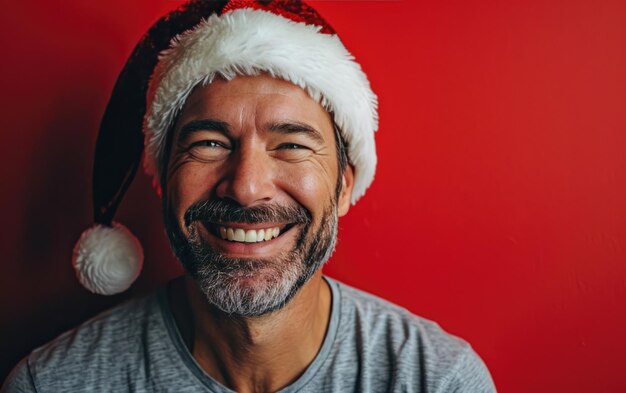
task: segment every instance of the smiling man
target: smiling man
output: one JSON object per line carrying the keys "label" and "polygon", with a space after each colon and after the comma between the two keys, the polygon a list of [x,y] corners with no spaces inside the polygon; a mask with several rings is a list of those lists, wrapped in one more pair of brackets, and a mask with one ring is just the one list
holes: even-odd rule
{"label": "smiling man", "polygon": [[239,76],[230,81],[219,79],[208,85],[197,87],[187,100],[173,131],[168,163],[164,165],[165,215],[171,242],[177,255],[212,304],[227,313],[244,316],[261,316],[281,308],[315,275],[312,285],[320,288],[320,267],[331,255],[337,235],[337,218],[348,211],[353,181],[352,168],[339,162],[333,122],[328,112],[302,89],[288,82],[263,74],[256,76]]}
{"label": "smiling man", "polygon": [[145,145],[144,167],[158,180],[166,229],[173,249],[188,274],[163,286],[157,293],[135,299],[98,316],[31,353],[13,370],[2,391],[32,391],[313,392],[385,392],[495,392],[488,370],[466,342],[442,331],[437,325],[392,304],[323,276],[321,268],[335,250],[339,220],[364,193],[373,178],[376,162],[374,135],[377,125],[376,98],[364,73],[325,21],[313,9],[298,1],[235,0],[228,2],[193,1],[159,21],[140,42],[118,80],[100,129],[94,174],[94,199],[97,225],[85,232],[76,247],[74,263],[80,283],[95,293],[110,294],[125,290],[139,274],[143,253],[129,231],[111,219],[139,163]]}

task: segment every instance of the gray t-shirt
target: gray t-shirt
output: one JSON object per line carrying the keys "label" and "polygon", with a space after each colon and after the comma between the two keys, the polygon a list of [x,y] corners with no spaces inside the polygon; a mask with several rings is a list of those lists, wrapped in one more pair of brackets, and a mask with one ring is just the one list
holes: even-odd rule
{"label": "gray t-shirt", "polygon": [[[332,312],[326,337],[316,358],[299,378],[279,392],[496,392],[486,366],[466,342],[445,332],[435,323],[416,316],[404,309],[374,296],[327,278],[332,291]],[[0,392],[232,392],[204,372],[186,348],[176,327],[163,287],[154,294],[135,299],[101,314],[34,351],[19,363],[5,382]]]}

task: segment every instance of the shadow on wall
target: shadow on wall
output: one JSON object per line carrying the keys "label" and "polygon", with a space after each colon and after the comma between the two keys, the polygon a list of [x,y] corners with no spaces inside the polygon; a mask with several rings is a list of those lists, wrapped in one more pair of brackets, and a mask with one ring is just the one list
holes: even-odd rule
{"label": "shadow on wall", "polygon": [[49,118],[38,119],[46,126],[44,130],[23,131],[32,141],[31,157],[27,166],[17,168],[25,178],[23,187],[15,197],[23,200],[17,209],[5,206],[8,214],[16,224],[3,236],[9,256],[5,270],[5,282],[0,287],[0,354],[0,380],[4,380],[14,365],[32,350],[101,311],[136,294],[146,292],[172,276],[180,274],[180,269],[171,255],[162,226],[154,224],[160,222],[160,203],[150,186],[150,179],[141,173],[135,180],[115,218],[128,225],[143,242],[146,260],[150,260],[136,285],[125,293],[108,297],[91,294],[81,287],[76,279],[71,265],[72,249],[81,232],[92,224],[91,177],[94,144],[99,124],[99,103],[101,95],[93,85],[76,83],[51,99],[55,105],[48,109]]}
{"label": "shadow on wall", "polygon": [[[31,155],[27,166],[15,168],[24,178],[24,186],[17,197],[21,199],[21,209],[6,212],[16,221],[10,232],[2,235],[13,239],[7,251],[12,256],[8,261],[8,278],[0,289],[3,311],[0,315],[0,324],[2,331],[0,374],[2,380],[18,360],[31,350],[102,309],[120,301],[125,295],[108,298],[91,295],[87,297],[76,281],[70,263],[73,243],[84,227],[91,221],[90,188],[91,157],[96,126],[94,120],[98,115],[94,113],[94,87],[77,83],[47,100],[52,106],[38,123],[46,125],[44,130],[21,130],[23,137],[31,139]],[[16,152],[10,154],[24,154],[29,152]]]}
{"label": "shadow on wall", "polygon": [[[101,75],[102,70],[64,70],[64,75],[81,74],[65,87],[61,81],[47,88],[55,93],[30,98],[37,117],[31,121],[14,116],[16,123],[25,125],[16,138],[26,138],[23,149],[8,152],[7,163],[23,161],[27,165],[14,165],[12,176],[23,184],[21,189],[18,185],[4,204],[4,219],[15,224],[4,226],[1,241],[5,258],[3,283],[0,288],[0,381],[4,380],[14,365],[30,351],[99,312],[136,294],[148,291],[181,271],[170,251],[160,219],[160,202],[150,186],[151,179],[141,173],[136,177],[115,218],[129,227],[144,244],[145,259],[150,261],[136,284],[128,292],[110,297],[94,295],[82,288],[76,279],[71,264],[72,248],[82,231],[92,224],[91,179],[93,151],[100,120],[108,94],[102,92],[102,83],[94,80],[93,75]],[[25,101],[14,106],[30,104]]]}

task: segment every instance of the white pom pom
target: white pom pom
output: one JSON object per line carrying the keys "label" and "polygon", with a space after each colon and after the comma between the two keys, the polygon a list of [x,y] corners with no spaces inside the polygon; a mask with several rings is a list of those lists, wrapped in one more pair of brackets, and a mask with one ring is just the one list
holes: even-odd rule
{"label": "white pom pom", "polygon": [[72,261],[78,279],[85,288],[94,293],[105,295],[110,295],[125,291],[137,279],[143,264],[143,251],[139,241],[125,226],[114,222],[112,227],[98,224],[84,231],[75,246]]}

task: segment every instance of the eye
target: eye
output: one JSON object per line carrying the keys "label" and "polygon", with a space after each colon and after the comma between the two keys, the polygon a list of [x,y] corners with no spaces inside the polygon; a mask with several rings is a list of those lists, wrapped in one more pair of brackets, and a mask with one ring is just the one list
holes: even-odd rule
{"label": "eye", "polygon": [[277,148],[280,149],[309,149],[305,146],[293,143],[283,143]]}
{"label": "eye", "polygon": [[298,161],[306,158],[313,153],[312,149],[306,146],[294,143],[283,143],[274,148],[274,156],[279,159],[287,161]]}
{"label": "eye", "polygon": [[190,147],[209,147],[213,148],[220,147],[224,147],[223,143],[217,141],[211,140],[204,140],[192,143]]}
{"label": "eye", "polygon": [[213,161],[222,159],[226,157],[230,152],[231,148],[223,142],[214,140],[200,140],[189,145],[188,151],[190,155],[197,159],[207,161]]}

